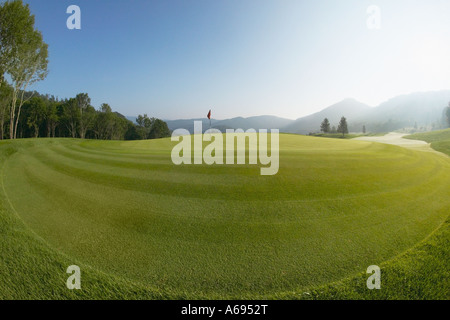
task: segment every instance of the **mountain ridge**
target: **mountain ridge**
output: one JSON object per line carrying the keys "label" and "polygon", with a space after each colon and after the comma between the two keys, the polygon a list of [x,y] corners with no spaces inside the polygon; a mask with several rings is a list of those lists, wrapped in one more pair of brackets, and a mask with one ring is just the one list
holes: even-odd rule
{"label": "mountain ridge", "polygon": [[[435,128],[445,126],[443,122],[443,111],[450,101],[450,90],[416,92],[396,96],[374,107],[358,101],[353,98],[347,98],[314,113],[294,120],[271,115],[266,115],[246,117],[237,117],[221,120],[211,119],[211,126],[222,131],[226,129],[278,129],[282,132],[288,133],[307,134],[320,131],[320,125],[324,118],[328,118],[332,126],[337,127],[339,121],[342,116],[346,116],[349,126],[349,130],[353,132],[361,132],[364,125],[369,132],[383,132],[400,129],[405,127],[422,126]],[[170,130],[183,128],[193,133],[194,121],[202,121],[203,131],[209,129],[210,123],[207,118],[193,118],[190,119],[165,120]],[[126,117],[133,121],[134,117]]]}

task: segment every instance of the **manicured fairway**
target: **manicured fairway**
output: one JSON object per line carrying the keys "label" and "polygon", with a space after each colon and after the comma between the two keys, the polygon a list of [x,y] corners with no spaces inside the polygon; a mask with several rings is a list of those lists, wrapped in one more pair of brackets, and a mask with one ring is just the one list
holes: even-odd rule
{"label": "manicured fairway", "polygon": [[265,296],[322,285],[364,272],[369,265],[382,263],[395,257],[424,239],[446,220],[450,207],[450,163],[448,159],[433,153],[419,152],[377,143],[286,135],[280,135],[280,169],[276,176],[260,176],[260,166],[241,165],[237,166],[173,165],[169,153],[175,144],[168,139],[132,142],[85,141],[68,139],[16,141],[3,146],[3,199],[25,223],[30,237],[45,241],[53,252],[64,254],[66,260],[153,290],[195,297],[219,298]]}

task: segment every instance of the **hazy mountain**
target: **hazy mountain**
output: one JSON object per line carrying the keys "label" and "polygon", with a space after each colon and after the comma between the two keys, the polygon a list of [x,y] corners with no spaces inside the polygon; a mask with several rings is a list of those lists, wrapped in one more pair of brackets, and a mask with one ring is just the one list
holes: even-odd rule
{"label": "hazy mountain", "polygon": [[[256,116],[247,118],[239,117],[223,120],[219,120],[211,119],[211,126],[224,132],[227,129],[241,129],[246,130],[252,128],[257,129],[281,129],[293,121],[293,120],[272,116]],[[201,119],[172,120],[165,120],[170,130],[174,130],[180,128],[186,129],[192,133],[194,129],[194,121],[202,121],[203,131],[209,129],[209,121],[206,117]]]}
{"label": "hazy mountain", "polygon": [[[205,118],[198,118],[194,119],[190,119],[168,120],[164,120],[167,124],[170,130],[172,131],[178,129],[185,129],[192,133],[194,132],[194,121],[201,121],[202,123],[202,127],[203,131],[209,129],[210,124],[209,119]],[[211,119],[211,125],[213,128],[218,121],[214,119]]]}
{"label": "hazy mountain", "polygon": [[367,105],[352,99],[346,99],[342,101],[330,106],[323,110],[308,116],[300,118],[283,128],[283,132],[306,134],[319,131],[321,122],[326,118],[330,121],[331,125],[337,127],[342,116],[345,116],[349,122],[353,119],[357,118],[360,119],[364,117],[371,112],[373,108]]}
{"label": "hazy mountain", "polygon": [[220,121],[218,121],[216,125],[237,129],[241,129],[246,130],[252,128],[257,130],[260,129],[281,129],[285,127],[293,122],[293,120],[274,116],[262,115],[264,116],[257,116],[245,118],[239,117],[234,118]]}
{"label": "hazy mountain", "polygon": [[368,127],[375,127],[385,124],[391,123],[395,128],[389,130],[398,129],[404,127],[412,127],[417,123],[418,126],[430,126],[439,124],[442,120],[442,114],[443,110],[448,104],[450,100],[450,90],[445,91],[423,92],[409,94],[395,97],[381,104],[364,117],[355,117],[353,122],[364,122],[368,123]]}
{"label": "hazy mountain", "polygon": [[[211,119],[211,126],[223,132],[227,129],[278,129],[282,132],[305,134],[312,132],[319,132],[321,123],[324,118],[328,118],[332,126],[338,127],[339,120],[344,115],[347,119],[350,132],[361,132],[363,124],[369,132],[385,132],[407,127],[413,127],[417,122],[417,126],[438,127],[441,123],[444,109],[450,101],[450,90],[445,91],[422,92],[394,97],[376,107],[371,107],[354,99],[346,99],[328,107],[319,112],[294,120],[287,119],[274,116],[258,116],[245,118],[239,117],[223,120]],[[210,124],[207,118],[195,119],[165,120],[170,130],[181,128],[187,129],[191,134],[194,130],[194,121],[202,121],[204,131],[208,129]],[[136,117],[126,117],[135,123]]]}
{"label": "hazy mountain", "polygon": [[353,99],[347,99],[331,106],[317,113],[299,119],[284,128],[283,131],[287,132],[305,134],[319,131],[321,123],[326,116],[332,125],[337,127],[341,116],[346,116],[350,131],[357,132],[361,131],[364,124],[366,127],[367,131],[378,132],[386,132],[408,127],[418,126],[437,127],[441,124],[443,111],[450,101],[450,90],[445,91],[421,92],[398,96],[391,99],[373,108],[368,106]]}

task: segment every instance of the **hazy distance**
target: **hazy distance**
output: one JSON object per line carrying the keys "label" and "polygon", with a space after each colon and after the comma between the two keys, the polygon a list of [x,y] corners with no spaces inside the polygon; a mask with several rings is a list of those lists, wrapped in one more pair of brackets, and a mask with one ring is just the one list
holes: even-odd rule
{"label": "hazy distance", "polygon": [[[446,0],[422,1],[418,0],[336,1],[261,0],[245,1],[137,1],[77,0],[82,12],[82,30],[67,30],[66,25],[68,2],[56,0],[29,0],[29,4],[36,17],[36,25],[43,33],[50,49],[50,73],[46,81],[31,88],[63,98],[74,96],[80,92],[88,92],[95,107],[105,102],[123,114],[132,116],[145,113],[164,119],[200,118],[212,107],[216,118],[223,119],[241,116],[272,115],[293,119],[311,114],[346,98],[351,98],[373,107],[393,97],[409,93],[450,89],[450,36],[450,2]],[[374,14],[366,10],[374,3],[379,10],[379,29],[370,29],[367,24]]]}

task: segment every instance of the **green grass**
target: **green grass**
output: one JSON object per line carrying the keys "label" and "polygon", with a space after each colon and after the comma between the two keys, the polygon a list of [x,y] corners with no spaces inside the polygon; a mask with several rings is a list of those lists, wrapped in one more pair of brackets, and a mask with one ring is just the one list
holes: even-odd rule
{"label": "green grass", "polygon": [[367,290],[366,281],[369,275],[363,272],[357,275],[326,285],[294,292],[280,294],[273,298],[280,299],[344,299],[399,300],[411,299],[418,300],[431,299],[435,300],[450,299],[450,275],[448,266],[450,265],[450,223],[448,219],[443,225],[425,240],[396,258],[381,264],[381,290]]}
{"label": "green grass", "polygon": [[345,134],[344,136],[340,133],[317,133],[312,135],[315,137],[333,138],[340,139],[353,139],[359,137],[365,137],[382,136],[386,134],[387,133],[373,133],[359,134],[355,133]]}
{"label": "green grass", "polygon": [[[280,135],[280,170],[276,176],[261,176],[259,166],[241,166],[171,165],[170,152],[174,144],[169,139],[131,142],[86,141],[67,139],[34,139],[0,143],[2,182],[0,221],[0,299],[103,299],[252,298],[448,298],[448,223],[444,225],[450,208],[450,161],[433,153],[420,152],[370,142],[315,138],[292,135]],[[65,289],[65,269],[72,264],[81,266],[83,290],[73,292]],[[381,265],[383,274],[383,290],[367,291],[365,270],[371,264]],[[419,289],[403,284],[418,281]]]}
{"label": "green grass", "polygon": [[431,147],[436,150],[444,153],[450,156],[450,129],[443,130],[435,131],[423,133],[419,133],[407,136],[405,138],[409,139],[422,140],[431,143]]}

